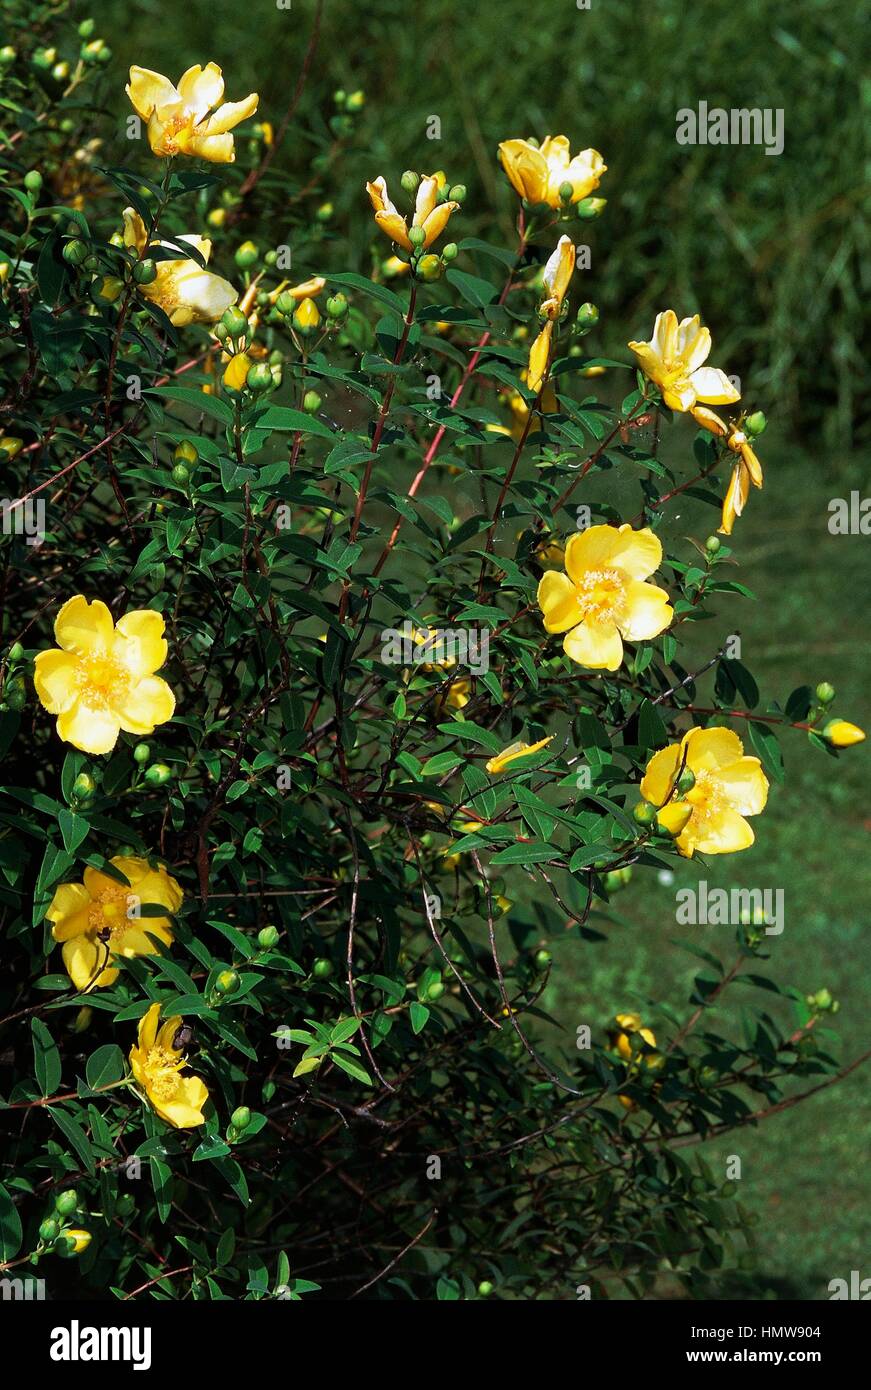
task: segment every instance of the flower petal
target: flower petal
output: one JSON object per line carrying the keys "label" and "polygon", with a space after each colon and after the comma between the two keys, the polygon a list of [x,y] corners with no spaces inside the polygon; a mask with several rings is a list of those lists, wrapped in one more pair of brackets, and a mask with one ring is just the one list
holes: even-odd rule
{"label": "flower petal", "polygon": [[459,203],[452,201],[447,201],[437,205],[422,223],[425,236],[424,241],[424,248],[428,248],[441,234],[448,222],[453,212],[459,208]]}
{"label": "flower petal", "polygon": [[227,102],[219,106],[208,119],[202,133],[209,138],[221,135],[232,130],[239,124],[255,113],[259,104],[259,94],[253,93],[244,99],[236,102]]}
{"label": "flower petal", "polygon": [[630,641],[639,641],[651,639],[668,627],[674,616],[667,592],[657,586],[633,579],[625,588],[625,612],[619,623],[623,636]]}
{"label": "flower petal", "polygon": [[641,796],[655,806],[663,806],[670,796],[681,762],[682,753],[680,745],[673,744],[655,753],[648,764],[640,785]]}
{"label": "flower petal", "polygon": [[499,148],[500,160],[511,184],[521,198],[525,198],[532,203],[546,202],[548,187],[548,165],[544,153],[522,139],[513,139],[500,143]]}
{"label": "flower petal", "polygon": [[736,811],[726,807],[701,818],[694,815],[676,842],[680,852],[691,855],[695,851],[707,854],[733,853],[748,848],[754,843],[755,837],[751,825]]}
{"label": "flower petal", "polygon": [[684,364],[687,375],[694,372],[706,361],[711,349],[711,335],[709,329],[701,327],[699,315],[697,315],[683,319],[677,327],[676,342],[676,354]]}
{"label": "flower petal", "polygon": [[563,645],[566,653],[573,661],[592,669],[617,670],[622,663],[623,655],[623,644],[617,628],[612,624],[608,625],[584,622],[566,634]]}
{"label": "flower petal", "polygon": [[162,74],[135,65],[130,68],[126,92],[134,108],[142,119],[148,120],[156,108],[163,108],[177,103],[180,107],[179,93],[173,83]]}
{"label": "flower petal", "polygon": [[53,648],[36,654],[34,665],[34,684],[38,698],[46,710],[52,714],[58,714],[72,707],[80,693],[78,681],[79,669],[79,658],[74,654]]}
{"label": "flower petal", "polygon": [[59,646],[65,650],[85,655],[104,654],[110,650],[114,626],[110,611],[101,600],[90,602],[82,595],[77,595],[63,604],[56,617],[54,627],[55,636]]}
{"label": "flower petal", "polygon": [[160,1003],[153,1003],[139,1021],[137,1039],[139,1048],[145,1052],[149,1051],[154,1045],[156,1039],[160,1014]]}
{"label": "flower petal", "polygon": [[172,1100],[160,1104],[149,1094],[149,1098],[156,1112],[175,1128],[194,1128],[206,1122],[202,1110],[209,1098],[209,1092],[201,1078],[193,1075],[180,1077],[178,1090]]}
{"label": "flower petal", "polygon": [[184,101],[185,106],[193,112],[196,122],[201,121],[208,111],[220,103],[224,92],[224,82],[221,68],[213,62],[209,62],[204,70],[201,65],[194,65],[185,72],[178,83],[178,91]]}
{"label": "flower petal", "polygon": [[691,371],[689,382],[698,399],[709,404],[722,405],[733,403],[740,398],[740,394],[722,370],[712,367],[702,367]]}
{"label": "flower petal", "polygon": [[581,620],[582,614],[578,600],[578,590],[567,574],[555,570],[546,572],[539,583],[537,597],[538,604],[543,613],[545,629],[549,632],[566,632]]}
{"label": "flower petal", "polygon": [[713,770],[733,764],[743,756],[743,745],[740,738],[731,728],[712,728],[708,729],[694,728],[685,735],[682,742],[686,752],[686,763],[694,773]]}
{"label": "flower petal", "polygon": [[183,141],[179,139],[186,153],[192,156],[197,156],[214,163],[232,163],[235,159],[234,139],[232,134],[198,134],[194,133]]}
{"label": "flower petal", "polygon": [[111,957],[107,947],[90,935],[79,935],[63,943],[62,954],[65,968],[76,989],[80,991],[90,988],[108,986],[117,978],[118,970],[114,968],[107,968],[106,964]]}
{"label": "flower petal", "polygon": [[113,655],[134,676],[152,675],[166,662],[168,648],[164,637],[165,623],[163,615],[152,609],[131,610],[120,618],[116,627]]}
{"label": "flower petal", "polygon": [[394,242],[407,250],[411,250],[411,245],[405,221],[398,212],[380,211],[375,214],[376,225]]}
{"label": "flower petal", "polygon": [[57,730],[59,737],[82,751],[96,755],[111,752],[115,745],[120,731],[120,722],[113,712],[103,705],[88,704],[86,696],[81,696],[71,708],[59,714],[57,722]]}
{"label": "flower petal", "polygon": [[716,781],[734,810],[745,816],[759,814],[765,807],[768,795],[769,785],[758,758],[745,756],[725,767],[720,768],[716,775]]}
{"label": "flower petal", "polygon": [[124,699],[115,706],[113,712],[125,732],[142,735],[153,733],[154,727],[171,719],[175,710],[175,697],[169,685],[158,675],[145,676],[131,688]]}

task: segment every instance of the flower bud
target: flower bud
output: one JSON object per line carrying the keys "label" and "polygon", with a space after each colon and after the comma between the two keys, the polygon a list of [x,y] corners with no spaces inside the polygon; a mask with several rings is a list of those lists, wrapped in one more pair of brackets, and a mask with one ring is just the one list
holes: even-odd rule
{"label": "flower bud", "polygon": [[157,279],[157,263],[151,258],[146,258],[137,262],[133,268],[133,278],[136,283],[142,285],[152,284]]}
{"label": "flower bud", "polygon": [[431,282],[441,278],[444,268],[441,258],[437,255],[431,253],[422,257],[417,267],[417,272],[420,278],[426,282]]}
{"label": "flower bud", "polygon": [[222,994],[229,994],[233,993],[238,989],[240,982],[240,978],[237,972],[231,969],[227,969],[219,973],[215,981],[215,987],[218,992]]}
{"label": "flower bud", "polygon": [[836,748],[845,748],[865,740],[866,734],[860,727],[842,719],[835,719],[828,722],[822,732],[824,739]]}
{"label": "flower bud", "polygon": [[582,220],[591,220],[600,216],[606,206],[607,200],[599,197],[586,197],[577,203],[575,209],[578,217]]}
{"label": "flower bud", "polygon": [[489,1280],[483,1280],[478,1284],[477,1291],[480,1297],[488,1297],[493,1291],[494,1285]]}
{"label": "flower bud", "polygon": [[362,109],[365,104],[365,94],[362,90],[358,90],[348,95],[345,105],[347,110],[352,111],[358,111]]}
{"label": "flower bud", "polygon": [[14,642],[10,648],[8,654],[8,660],[13,663],[21,660],[24,654],[24,649],[20,642]]}
{"label": "flower bud", "polygon": [[297,301],[293,295],[288,291],[284,289],[277,297],[275,303],[275,307],[282,316],[286,317],[290,316],[296,311]]}
{"label": "flower bud", "polygon": [[329,318],[336,321],[342,321],[347,317],[349,310],[349,303],[345,295],[341,293],[337,294],[328,298],[326,302],[326,311]]}
{"label": "flower bud", "polygon": [[721,548],[721,544],[720,540],[717,536],[712,534],[705,540],[705,548],[709,555],[716,555]]}
{"label": "flower bud", "polygon": [[133,758],[136,763],[140,765],[147,764],[151,757],[151,747],[146,743],[143,742],[136,745],[133,751]]}
{"label": "flower bud", "polygon": [[231,1125],[238,1131],[242,1131],[250,1124],[251,1114],[249,1107],[245,1106],[240,1106],[235,1109],[231,1116]]}
{"label": "flower bud", "polygon": [[188,483],[190,476],[190,471],[185,463],[179,463],[174,466],[171,472],[171,478],[177,485],[182,486]]}
{"label": "flower bud", "polygon": [[35,194],[41,190],[43,182],[43,175],[36,169],[32,169],[25,173],[23,181],[26,189]]}
{"label": "flower bud", "polygon": [[320,409],[322,402],[321,396],[315,390],[309,390],[304,394],[302,405],[305,412],[314,414]]}
{"label": "flower bud", "polygon": [[93,18],[86,18],[80,22],[77,28],[77,32],[79,37],[86,40],[90,39],[93,35],[95,27],[95,22]]}
{"label": "flower bud", "polygon": [[566,181],[560,184],[559,191],[560,200],[566,205],[571,202],[573,195],[573,187],[570,181]]}
{"label": "flower bud", "polygon": [[58,1237],[54,1247],[57,1254],[68,1258],[76,1256],[84,1252],[90,1243],[92,1238],[91,1233],[83,1229],[77,1228],[64,1228]]}
{"label": "flower bud", "polygon": [[447,196],[447,200],[459,203],[463,202],[467,195],[467,189],[465,185],[458,184],[451,187]]}
{"label": "flower bud", "polygon": [[232,306],[225,310],[222,316],[221,322],[231,338],[238,338],[248,333],[249,327],[247,316],[236,306]]}
{"label": "flower bud", "polygon": [[123,282],[116,277],[106,276],[92,289],[92,297],[99,303],[111,304],[117,301],[124,289]]}
{"label": "flower bud", "polygon": [[344,107],[347,99],[347,93],[342,89],[337,89],[333,94],[333,100],[335,105],[342,108]]}
{"label": "flower bud", "polygon": [[444,246],[441,253],[442,260],[448,262],[454,261],[459,253],[459,249],[456,243],[451,242]]}
{"label": "flower bud", "polygon": [[72,791],[73,798],[77,800],[83,800],[92,797],[96,791],[96,784],[93,778],[88,774],[82,771],[76,778],[73,784]]}
{"label": "flower bud", "polygon": [[426,992],[426,997],[428,1001],[435,1002],[445,993],[445,987],[444,983],[440,981],[436,981],[429,986]]}
{"label": "flower bud", "polygon": [[218,207],[211,210],[208,214],[206,219],[209,226],[216,228],[220,228],[224,225],[227,215],[227,209],[222,207]]}
{"label": "flower bud", "polygon": [[42,1242],[47,1244],[51,1244],[59,1234],[60,1228],[59,1223],[52,1217],[44,1219],[39,1228],[39,1237]]}
{"label": "flower bud", "polygon": [[185,463],[192,466],[196,464],[199,460],[199,455],[195,444],[189,439],[182,439],[175,447],[173,453],[173,461],[176,463]]}
{"label": "flower bud", "polygon": [[234,259],[237,266],[241,269],[249,268],[259,259],[259,250],[255,243],[249,240],[240,245],[235,252]]}
{"label": "flower bud", "polygon": [[402,175],[400,182],[402,189],[410,195],[415,195],[420,181],[420,175],[416,172],[412,170],[406,170]]}
{"label": "flower bud", "polygon": [[326,979],[330,977],[333,969],[331,961],[327,958],[316,958],[313,964],[312,971],[314,978],[319,979]]}
{"label": "flower bud", "polygon": [[323,223],[330,221],[334,213],[334,205],[330,202],[325,202],[317,208],[315,215],[317,221]]}
{"label": "flower bud", "polygon": [[834,687],[828,682],[822,682],[817,685],[815,692],[816,698],[819,703],[823,705],[828,705],[834,700],[836,692]]}
{"label": "flower bud", "polygon": [[596,305],[590,302],[586,302],[579,307],[576,317],[576,322],[579,328],[586,331],[590,329],[598,323],[599,317],[599,311]]}
{"label": "flower bud", "polygon": [[16,50],[10,45],[5,45],[0,50],[0,65],[4,66],[8,66],[15,62],[17,55]]}
{"label": "flower bud", "polygon": [[24,445],[24,441],[18,437],[4,435],[0,437],[0,461],[5,462],[10,461],[17,457]]}
{"label": "flower bud", "polygon": [[410,243],[414,248],[418,248],[422,246],[425,240],[425,232],[422,226],[412,226],[409,230],[408,234]]}
{"label": "flower bud", "polygon": [[761,411],[756,411],[747,416],[744,422],[745,428],[750,435],[755,436],[761,435],[767,427],[767,420],[765,414]]}
{"label": "flower bud", "polygon": [[320,312],[313,298],[307,297],[300,301],[292,317],[293,326],[302,336],[307,336],[315,332],[321,320]]}
{"label": "flower bud", "polygon": [[253,364],[249,369],[246,378],[246,384],[252,392],[259,394],[271,388],[273,384],[272,373],[268,364],[262,362]]}
{"label": "flower bud", "polygon": [[55,64],[52,69],[51,75],[54,80],[59,83],[64,83],[68,81],[70,74],[70,66],[68,62],[64,60]]}
{"label": "flower bud", "polygon": [[680,774],[677,784],[677,790],[683,795],[692,790],[696,783],[696,778],[694,773],[690,767],[685,766]]}
{"label": "flower bud", "polygon": [[66,1189],[55,1196],[55,1208],[60,1215],[66,1216],[70,1215],[77,1210],[78,1204],[78,1196],[75,1189]]}
{"label": "flower bud", "polygon": [[157,787],[164,785],[171,779],[172,775],[171,769],[167,765],[160,763],[155,763],[148,767],[144,775],[144,779],[149,785]]}
{"label": "flower bud", "polygon": [[65,262],[70,265],[79,266],[84,262],[88,255],[88,249],[86,243],[76,238],[65,243],[62,252],[62,256]]}
{"label": "flower bud", "polygon": [[274,948],[280,938],[279,930],[273,925],[269,925],[260,930],[257,937],[257,941],[260,948],[266,950]]}
{"label": "flower bud", "polygon": [[651,826],[655,821],[657,813],[657,808],[645,800],[640,800],[633,809],[633,817],[637,824],[643,827]]}

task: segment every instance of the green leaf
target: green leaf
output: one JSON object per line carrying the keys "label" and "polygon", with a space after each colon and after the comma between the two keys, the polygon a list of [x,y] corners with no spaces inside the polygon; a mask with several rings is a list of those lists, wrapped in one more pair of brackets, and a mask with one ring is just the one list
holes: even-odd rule
{"label": "green leaf", "polygon": [[331,1054],[333,1062],[353,1078],[369,1086],[373,1084],[368,1074],[362,1066],[344,1054],[336,1052]]}
{"label": "green leaf", "polygon": [[31,1022],[31,1027],[36,1079],[43,1097],[54,1095],[58,1090],[62,1072],[60,1054],[48,1028],[40,1019],[34,1018]]}
{"label": "green leaf", "polygon": [[97,1049],[88,1059],[85,1072],[87,1083],[92,1089],[97,1090],[121,1079],[125,1073],[125,1060],[121,1049],[115,1044],[105,1044]]}
{"label": "green leaf", "polygon": [[21,1247],[23,1236],[22,1225],[19,1214],[11,1196],[6,1187],[0,1185],[0,1261],[9,1261],[17,1255]]}

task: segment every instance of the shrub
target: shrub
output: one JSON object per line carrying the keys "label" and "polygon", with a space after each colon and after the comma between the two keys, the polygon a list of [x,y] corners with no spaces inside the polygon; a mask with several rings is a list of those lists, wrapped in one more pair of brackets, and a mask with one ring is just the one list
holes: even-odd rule
{"label": "shrub", "polygon": [[[440,172],[370,179],[376,266],[371,278],[343,266],[341,236],[304,238],[305,262],[264,226],[247,235],[263,179],[281,187],[281,124],[230,81],[230,111],[214,64],[170,80],[133,69],[128,91],[144,139],[129,166],[103,163],[99,143],[77,144],[79,114],[108,49],[87,27],[72,46],[60,19],[57,40],[6,55],[3,83],[20,112],[3,255],[5,546],[2,682],[3,1128],[10,1140],[0,1195],[3,1270],[46,1265],[53,1291],[159,1297],[562,1298],[648,1294],[664,1274],[703,1295],[722,1268],[746,1262],[752,1216],[692,1147],[784,1108],[839,1075],[826,1018],[839,1007],[825,989],[806,996],[760,972],[773,922],[744,911],[731,964],[689,942],[702,964],[681,1017],[651,999],[640,1013],[609,999],[564,1042],[543,1009],[554,939],[570,929],[577,952],[613,949],[603,909],[628,880],[748,846],[783,767],[776,730],[790,729],[832,759],[863,733],[831,712],[834,691],[804,687],[765,705],[729,634],[707,638],[707,659],[686,665],[687,635],[746,598],[729,537],[762,474],[756,448],[766,420],[708,360],[710,337],[698,320],[660,313],[653,336],[616,360],[589,351],[600,311],[576,299],[576,240],[603,211],[608,177],[597,151],[503,140],[500,161],[516,196],[517,245],[463,236],[464,189]],[[688,495],[717,508],[718,533],[672,537],[668,510]],[[364,96],[338,93],[331,119],[337,144],[352,138]],[[104,100],[114,122],[123,97],[114,75]],[[617,399],[599,400],[593,385],[605,372]],[[743,983],[743,1030],[728,1008]],[[319,198],[309,231],[332,217]]]}

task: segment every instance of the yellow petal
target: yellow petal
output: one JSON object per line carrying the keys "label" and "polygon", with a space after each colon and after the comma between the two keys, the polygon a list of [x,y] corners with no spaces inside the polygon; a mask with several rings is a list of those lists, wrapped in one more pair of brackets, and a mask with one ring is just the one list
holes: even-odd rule
{"label": "yellow petal", "polygon": [[690,374],[689,381],[698,399],[709,404],[722,405],[733,403],[740,398],[740,394],[721,369],[710,367],[701,367]]}
{"label": "yellow petal", "polygon": [[111,647],[114,624],[109,610],[101,600],[90,602],[82,595],[77,595],[66,602],[59,611],[54,624],[55,636],[59,646],[67,651],[89,655],[105,654]]}
{"label": "yellow petal", "polygon": [[139,1049],[147,1052],[153,1047],[156,1039],[160,1014],[160,1003],[153,1003],[139,1021],[137,1038]]}
{"label": "yellow petal", "polygon": [[700,426],[718,437],[724,437],[728,431],[725,423],[715,412],[708,409],[704,406],[697,405],[692,408],[691,413],[693,417]]}
{"label": "yellow petal", "polygon": [[134,249],[140,256],[145,248],[149,237],[143,220],[139,213],[131,206],[123,210],[123,237],[125,246]]}
{"label": "yellow petal", "polygon": [[80,991],[92,988],[109,986],[117,977],[119,971],[115,968],[107,968],[110,955],[108,948],[89,935],[79,935],[65,942],[62,948],[62,954],[65,968],[75,988]]}
{"label": "yellow petal", "polygon": [[252,364],[250,357],[245,352],[235,354],[231,359],[226,368],[223,375],[223,382],[226,387],[238,391],[244,387],[248,372]]}
{"label": "yellow petal", "polygon": [[527,383],[531,391],[538,395],[544,382],[548,366],[553,323],[548,321],[536,338],[530,349],[527,370]]}
{"label": "yellow petal", "polygon": [[148,120],[156,108],[162,108],[179,102],[179,94],[173,83],[160,73],[133,65],[129,72],[129,82],[126,88],[127,95],[141,119]]}
{"label": "yellow petal", "polygon": [[195,120],[198,124],[210,109],[218,105],[224,94],[224,83],[221,69],[215,62],[209,62],[204,70],[200,65],[193,66],[186,71],[178,82],[178,91],[184,101],[185,106],[194,113]]}
{"label": "yellow petal", "polygon": [[723,503],[722,511],[721,524],[718,529],[721,534],[731,535],[735,520],[741,515],[749,493],[750,475],[741,459],[733,469]]}
{"label": "yellow petal", "polygon": [[674,744],[656,752],[650,760],[640,785],[641,796],[655,806],[663,806],[670,796],[681,764],[682,751],[680,745]]}
{"label": "yellow petal", "polygon": [[578,591],[575,585],[567,575],[557,571],[549,571],[543,575],[538,587],[537,600],[544,616],[544,627],[549,632],[565,632],[578,623],[582,616],[578,599]]}
{"label": "yellow petal", "polygon": [[194,157],[200,157],[210,162],[219,163],[231,163],[235,161],[235,153],[234,140],[232,134],[193,134],[184,141],[184,152]]}
{"label": "yellow petal", "polygon": [[674,615],[669,602],[669,595],[659,587],[637,580],[627,583],[624,593],[625,611],[618,624],[626,640],[635,641],[650,640],[670,625]]}
{"label": "yellow petal", "polygon": [[244,99],[236,102],[229,102],[221,104],[206,121],[203,133],[209,138],[219,136],[233,129],[256,112],[259,102],[259,97],[258,93],[253,93]]}
{"label": "yellow petal", "polygon": [[175,697],[169,685],[159,676],[150,675],[144,677],[131,687],[126,696],[113,707],[113,715],[117,718],[125,732],[141,735],[151,734],[155,727],[171,719],[175,710]]}
{"label": "yellow petal", "polygon": [[563,644],[566,654],[577,663],[593,669],[617,670],[622,663],[623,655],[623,645],[618,629],[612,624],[597,624],[587,621],[574,628],[566,634]]}
{"label": "yellow petal", "polygon": [[82,695],[71,708],[59,714],[57,722],[57,730],[59,737],[82,751],[96,755],[106,754],[114,749],[120,730],[120,722],[111,710],[102,705],[88,703],[86,695]]}
{"label": "yellow petal", "polygon": [[553,298],[561,305],[569,286],[576,262],[576,249],[570,238],[564,235],[560,239],[554,251],[546,263],[543,274],[543,281]]}
{"label": "yellow petal", "polygon": [[113,656],[122,663],[127,670],[137,676],[149,675],[160,669],[167,659],[168,646],[164,637],[165,621],[161,614],[152,609],[131,610],[120,618],[116,626],[113,648]]}
{"label": "yellow petal", "polygon": [[439,188],[437,179],[433,176],[424,176],[420,181],[417,191],[413,224],[422,227],[435,207]]}
{"label": "yellow petal", "polygon": [[90,906],[92,897],[83,883],[68,883],[57,886],[50,905],[45,915],[47,920],[55,924],[53,932],[56,940],[63,939],[56,934],[67,920]]}
{"label": "yellow petal", "polygon": [[769,785],[758,758],[745,756],[726,766],[720,768],[715,775],[717,784],[733,809],[745,816],[759,814],[765,807],[768,795]]}
{"label": "yellow petal", "polygon": [[684,830],[693,814],[693,807],[689,802],[671,800],[660,810],[657,816],[657,824],[670,835],[677,836]]}
{"label": "yellow petal", "polygon": [[588,570],[611,567],[617,567],[636,580],[647,579],[659,566],[662,559],[662,546],[657,536],[647,527],[636,531],[627,523],[618,528],[607,525],[593,526],[571,537],[566,546],[566,569],[573,579],[580,581]]}
{"label": "yellow petal", "polygon": [[490,773],[498,773],[517,760],[537,753],[551,742],[554,736],[552,735],[532,744],[517,741],[492,758],[485,765],[486,771]]}
{"label": "yellow petal", "polygon": [[697,315],[683,319],[677,327],[676,340],[676,354],[682,362],[687,374],[694,373],[707,359],[711,350],[711,335],[708,329],[700,326],[700,319]]}
{"label": "yellow petal", "polygon": [[511,184],[520,197],[532,203],[546,202],[548,183],[548,165],[543,153],[523,139],[513,139],[500,143],[499,148],[500,160]]}
{"label": "yellow petal", "polygon": [[733,764],[743,756],[743,745],[740,738],[731,728],[712,728],[708,729],[694,728],[684,735],[682,743],[686,753],[686,763],[694,773],[710,771]]}
{"label": "yellow petal", "polygon": [[439,236],[443,231],[451,216],[460,206],[457,202],[447,201],[436,206],[422,224],[425,236],[424,243],[424,248],[428,248]]}
{"label": "yellow petal", "polygon": [[734,853],[749,847],[754,843],[755,836],[751,826],[738,812],[728,808],[722,808],[702,818],[694,815],[676,842],[682,853],[691,854],[696,851],[706,854]]}
{"label": "yellow petal", "polygon": [[678,324],[677,317],[674,311],[670,309],[657,314],[650,346],[660,359],[674,359],[678,352]]}
{"label": "yellow petal", "polygon": [[209,1098],[209,1092],[203,1080],[196,1076],[179,1077],[179,1085],[175,1096],[168,1102],[157,1102],[151,1094],[149,1098],[156,1112],[175,1128],[194,1128],[206,1122],[202,1110]]}
{"label": "yellow petal", "polygon": [[78,683],[79,659],[74,654],[56,649],[50,649],[37,654],[34,663],[34,684],[39,701],[50,714],[59,714],[73,706],[79,696],[80,688]]}
{"label": "yellow petal", "polygon": [[405,221],[398,212],[376,212],[375,219],[377,225],[390,239],[407,251],[412,249]]}

